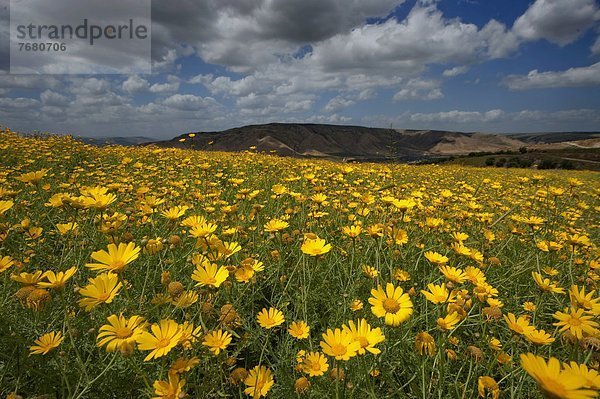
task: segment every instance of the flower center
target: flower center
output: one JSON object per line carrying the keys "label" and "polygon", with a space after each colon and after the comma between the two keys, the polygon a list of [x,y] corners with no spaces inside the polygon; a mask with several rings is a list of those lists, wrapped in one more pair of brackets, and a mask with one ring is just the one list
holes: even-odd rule
{"label": "flower center", "polygon": [[122,339],[128,338],[132,335],[133,331],[131,329],[124,327],[125,328],[120,328],[115,331],[115,334],[117,338]]}
{"label": "flower center", "polygon": [[160,338],[156,344],[156,347],[159,348],[163,348],[169,345],[170,343],[170,339],[168,338]]}
{"label": "flower center", "polygon": [[111,264],[111,268],[114,270],[118,270],[122,269],[125,265],[125,262],[121,260],[117,260],[119,261],[116,261]]}
{"label": "flower center", "polygon": [[361,348],[365,348],[369,346],[369,343],[366,337],[362,336],[360,336],[356,338],[356,341],[360,342]]}
{"label": "flower center", "polygon": [[321,365],[317,362],[311,362],[311,369],[315,371],[320,371],[321,369]]}
{"label": "flower center", "polygon": [[582,324],[580,320],[580,319],[572,317],[568,320],[568,324],[572,326],[580,326]]}
{"label": "flower center", "polygon": [[339,343],[337,344],[332,345],[332,351],[334,354],[334,356],[341,356],[347,353],[347,349],[346,345],[340,344]]}
{"label": "flower center", "polygon": [[110,293],[106,292],[104,292],[98,295],[98,300],[102,302],[104,302],[110,297]]}
{"label": "flower center", "polygon": [[393,314],[397,313],[400,309],[400,305],[395,299],[391,298],[386,298],[383,302],[382,306],[387,313],[391,313]]}

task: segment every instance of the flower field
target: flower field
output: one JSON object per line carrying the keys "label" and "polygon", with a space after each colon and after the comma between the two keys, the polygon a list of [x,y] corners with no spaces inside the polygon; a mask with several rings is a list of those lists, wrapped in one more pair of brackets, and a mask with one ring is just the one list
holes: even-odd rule
{"label": "flower field", "polygon": [[0,137],[0,396],[12,398],[449,398],[594,398],[599,391],[600,303],[596,288],[600,279],[600,175],[594,172],[515,170],[385,164],[349,164],[275,157],[267,154],[202,152],[150,147],[93,147],[63,136],[22,137],[6,129]]}

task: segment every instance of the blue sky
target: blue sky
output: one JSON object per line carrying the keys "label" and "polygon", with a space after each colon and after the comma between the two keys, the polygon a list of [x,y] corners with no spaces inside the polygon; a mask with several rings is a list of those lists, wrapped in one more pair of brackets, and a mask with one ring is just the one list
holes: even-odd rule
{"label": "blue sky", "polygon": [[225,2],[178,0],[152,3],[152,75],[22,75],[0,74],[0,123],[20,131],[40,130],[88,136],[145,136],[165,139],[188,131],[212,131],[250,124],[274,122],[300,122],[350,124],[383,127],[495,132],[600,130],[600,6],[595,0],[497,0],[233,0]]}

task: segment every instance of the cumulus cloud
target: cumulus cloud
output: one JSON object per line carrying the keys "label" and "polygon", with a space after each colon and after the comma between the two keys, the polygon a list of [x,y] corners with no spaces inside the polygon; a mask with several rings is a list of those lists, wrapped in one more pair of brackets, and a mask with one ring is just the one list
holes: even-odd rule
{"label": "cumulus cloud", "polygon": [[452,68],[444,70],[442,74],[445,77],[454,77],[465,73],[469,70],[469,66],[457,66]]}
{"label": "cumulus cloud", "polygon": [[495,109],[486,112],[453,110],[449,111],[433,113],[415,113],[410,115],[410,120],[414,122],[424,122],[428,123],[435,122],[446,122],[458,124],[462,124],[472,122],[490,122],[500,120],[505,114],[503,110]]}
{"label": "cumulus cloud", "polygon": [[39,75],[16,75],[0,74],[0,88],[9,89],[33,89],[38,90],[49,89],[53,89],[61,86],[61,82],[58,78]]}
{"label": "cumulus cloud", "polygon": [[340,115],[335,113],[328,115],[314,115],[306,119],[306,122],[316,123],[337,124],[345,124],[352,121],[352,117],[348,116]]}
{"label": "cumulus cloud", "polygon": [[169,75],[167,78],[167,82],[163,83],[157,83],[153,84],[149,87],[149,91],[153,93],[165,94],[168,93],[174,93],[178,91],[180,86],[180,82],[179,78],[173,75]]}
{"label": "cumulus cloud", "polygon": [[433,100],[443,98],[444,96],[440,88],[440,82],[436,80],[411,79],[403,86],[401,90],[396,93],[393,98],[394,101],[411,100]]}
{"label": "cumulus cloud", "polygon": [[475,63],[491,57],[500,50],[490,48],[493,44],[490,26],[502,30],[501,34],[506,34],[506,27],[494,20],[480,30],[476,25],[462,22],[457,19],[447,19],[435,5],[425,5],[420,3],[411,10],[405,21],[392,18],[380,24],[365,24],[350,31],[339,33],[311,45],[309,50],[300,57],[280,57],[257,70],[249,72],[238,78],[201,74],[190,79],[188,83],[204,85],[212,95],[221,95],[234,98],[245,114],[250,114],[252,109],[261,114],[271,114],[281,104],[285,104],[290,95],[312,95],[325,91],[335,91],[339,93],[324,106],[326,112],[335,112],[361,101],[351,94],[357,91],[373,93],[376,89],[392,87],[397,88],[395,100],[418,99],[436,99],[444,97],[439,83],[419,77],[430,64],[456,64],[456,69],[452,73],[460,73],[468,67],[463,64]]}
{"label": "cumulus cloud", "polygon": [[540,72],[537,70],[532,70],[526,75],[510,75],[503,80],[503,84],[512,90],[520,90],[559,87],[578,87],[585,86],[600,85],[600,62],[590,66],[584,67],[576,67],[563,71],[556,71]]}
{"label": "cumulus cloud", "polygon": [[447,20],[435,6],[423,7],[416,6],[409,14],[405,20],[401,21],[391,19],[381,24],[365,25],[346,34],[340,34],[314,46],[309,60],[324,71],[345,71],[370,74],[374,73],[386,76],[418,74],[429,63],[454,63],[461,64],[475,62],[478,56],[487,49],[487,45],[476,25],[464,23],[457,19]]}
{"label": "cumulus cloud", "polygon": [[40,94],[40,99],[43,105],[45,106],[60,107],[64,107],[70,104],[70,101],[68,97],[50,90],[46,90]]}
{"label": "cumulus cloud", "polygon": [[366,89],[356,93],[349,93],[341,94],[330,99],[323,109],[327,112],[335,112],[353,105],[361,101],[365,101],[373,98],[377,95],[374,89]]}
{"label": "cumulus cloud", "polygon": [[162,103],[168,107],[180,110],[187,111],[195,111],[215,106],[217,103],[214,99],[209,97],[205,98],[198,96],[190,94],[175,94],[165,99]]}
{"label": "cumulus cloud", "polygon": [[39,107],[40,103],[39,101],[31,98],[17,97],[19,98],[0,98],[0,109],[16,111],[26,111],[30,109]]}
{"label": "cumulus cloud", "polygon": [[348,98],[343,97],[345,96],[337,96],[329,100],[327,104],[325,105],[324,110],[328,112],[334,112],[347,107],[354,105],[356,102],[355,100]]}
{"label": "cumulus cloud", "polygon": [[130,94],[147,90],[149,89],[149,84],[147,80],[140,77],[136,75],[132,75],[127,78],[122,84],[122,90]]}
{"label": "cumulus cloud", "polygon": [[254,1],[238,0],[207,2],[199,2],[188,0],[175,0],[168,3],[162,2],[153,2],[153,47],[154,57],[164,56],[171,48],[181,52],[186,49],[180,45],[186,43],[195,48],[198,54],[207,62],[226,66],[233,70],[247,72],[278,60],[280,55],[293,53],[299,45],[309,42],[318,42],[329,38],[339,33],[346,32],[363,24],[366,18],[385,16],[395,7],[402,4],[404,0],[373,0],[368,2],[359,0],[262,0]]}
{"label": "cumulus cloud", "polygon": [[520,37],[527,40],[545,39],[562,46],[566,45],[574,41],[579,37],[598,20],[600,20],[600,10],[595,0],[536,0],[527,10],[527,11],[516,20],[513,27],[513,31]]}

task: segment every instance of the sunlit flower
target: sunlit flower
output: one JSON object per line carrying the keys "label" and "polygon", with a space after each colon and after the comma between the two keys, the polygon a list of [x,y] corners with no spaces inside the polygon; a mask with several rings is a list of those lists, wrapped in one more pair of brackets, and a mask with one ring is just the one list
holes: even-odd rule
{"label": "sunlit flower", "polygon": [[89,284],[78,292],[85,298],[78,300],[79,306],[84,308],[87,311],[89,311],[99,304],[106,303],[111,303],[122,287],[122,283],[117,280],[119,280],[117,275],[113,273],[103,273],[94,278],[89,278]]}
{"label": "sunlit flower", "polygon": [[274,381],[272,373],[267,367],[263,366],[256,366],[250,370],[248,375],[244,381],[247,387],[243,392],[251,396],[255,399],[265,396],[274,384]]}
{"label": "sunlit flower", "polygon": [[517,334],[522,335],[526,332],[535,328],[530,325],[528,317],[524,316],[519,316],[517,319],[513,313],[509,313],[503,316],[509,328],[510,329]]}
{"label": "sunlit flower", "polygon": [[525,370],[537,383],[540,390],[543,394],[549,398],[581,399],[594,398],[597,396],[595,391],[591,390],[585,388],[587,381],[584,377],[569,370],[562,370],[559,361],[555,358],[550,358],[548,362],[543,358],[530,353],[520,355],[521,365]]}
{"label": "sunlit flower", "polygon": [[343,331],[349,332],[353,340],[359,342],[360,346],[358,350],[358,355],[364,355],[367,351],[373,354],[378,354],[382,351],[374,346],[384,341],[385,337],[379,327],[373,328],[369,325],[365,319],[359,319],[356,323],[352,320],[348,321],[348,325],[343,325]]}
{"label": "sunlit flower", "polygon": [[1,258],[0,259],[0,273],[4,272],[5,271],[16,263],[15,262],[10,256],[5,256]]}
{"label": "sunlit flower", "polygon": [[440,304],[448,302],[455,302],[456,295],[452,292],[447,290],[446,284],[436,285],[431,283],[427,286],[430,291],[421,290],[421,292],[426,298],[426,299],[435,304]]}
{"label": "sunlit flower", "polygon": [[319,342],[324,354],[334,357],[338,360],[342,360],[346,361],[355,356],[362,345],[357,341],[355,341],[349,331],[343,331],[338,328],[334,330],[328,329],[327,332],[322,334],[323,340]]}
{"label": "sunlit flower", "polygon": [[232,335],[226,331],[218,330],[216,331],[212,331],[206,334],[202,343],[205,346],[209,348],[209,349],[215,356],[219,354],[221,350],[225,350],[227,346],[231,343]]}
{"label": "sunlit flower", "polygon": [[600,390],[600,375],[598,371],[594,369],[590,368],[584,364],[579,364],[573,361],[567,363],[563,363],[563,367],[564,371],[582,377],[585,381],[584,388],[590,388],[596,390]]}
{"label": "sunlit flower", "polygon": [[299,322],[292,322],[289,327],[288,329],[288,333],[293,337],[297,339],[305,339],[309,337],[310,328],[306,322],[302,321],[297,321]]}
{"label": "sunlit flower", "polygon": [[444,331],[448,331],[454,329],[456,325],[461,319],[458,313],[454,312],[452,313],[447,315],[443,318],[438,318],[437,320],[437,324],[440,329]]}
{"label": "sunlit flower", "polygon": [[449,280],[456,283],[460,284],[464,282],[467,278],[466,274],[460,269],[454,267],[446,266],[442,266],[441,265],[440,270],[445,277]]}
{"label": "sunlit flower", "polygon": [[178,323],[173,320],[167,319],[162,319],[159,324],[152,324],[150,332],[143,331],[140,335],[136,336],[136,341],[140,350],[149,351],[151,352],[145,357],[144,361],[147,361],[164,356],[174,348],[183,334]]}
{"label": "sunlit flower", "polygon": [[197,264],[191,278],[197,282],[196,286],[212,286],[217,288],[229,277],[229,273],[225,267],[221,266],[220,267],[215,264],[210,262],[208,259],[204,258],[204,259],[201,263]]}
{"label": "sunlit flower", "polygon": [[376,289],[371,289],[371,296],[368,301],[372,305],[371,310],[376,317],[384,317],[386,325],[396,326],[405,321],[410,317],[413,312],[413,305],[408,294],[405,293],[401,287],[394,287],[392,283],[387,283],[385,290],[380,286]]}
{"label": "sunlit flower", "polygon": [[527,340],[536,345],[546,345],[551,343],[555,341],[555,340],[551,335],[547,333],[543,330],[538,330],[534,328],[525,330],[524,335]]}
{"label": "sunlit flower", "polygon": [[175,221],[184,215],[185,213],[189,208],[186,206],[175,206],[173,207],[168,209],[161,212],[162,216],[171,221]]}
{"label": "sunlit flower", "polygon": [[264,227],[265,231],[273,233],[276,232],[283,230],[289,227],[289,223],[285,221],[278,219],[272,219],[264,225]]}
{"label": "sunlit flower", "polygon": [[68,280],[74,275],[77,270],[77,267],[72,267],[63,272],[46,271],[42,276],[42,278],[46,278],[47,282],[41,281],[37,283],[37,286],[44,288],[58,289],[62,289]]}
{"label": "sunlit flower", "polygon": [[427,260],[433,264],[436,265],[440,266],[446,264],[449,260],[447,257],[436,252],[428,251],[424,253],[424,255]]}
{"label": "sunlit flower", "polygon": [[273,308],[268,309],[263,308],[257,316],[257,320],[260,326],[267,329],[271,329],[284,323],[285,319],[283,313],[277,309]]}
{"label": "sunlit flower", "polygon": [[22,182],[32,184],[34,185],[40,182],[45,176],[50,169],[42,169],[37,171],[25,173],[20,175],[16,177],[16,179]]}
{"label": "sunlit flower", "polygon": [[61,332],[56,332],[52,331],[43,335],[36,339],[34,343],[37,344],[30,347],[30,354],[39,354],[44,355],[60,345],[64,339]]}
{"label": "sunlit flower", "polygon": [[108,317],[109,324],[106,324],[100,327],[98,336],[97,337],[97,346],[99,347],[106,346],[106,352],[113,352],[116,350],[121,350],[125,347],[131,347],[135,344],[135,340],[141,335],[145,327],[144,319],[139,316],[131,316],[128,320],[122,315],[118,316],[114,314]]}
{"label": "sunlit flower", "polygon": [[136,247],[135,243],[131,242],[127,244],[123,243],[119,243],[118,247],[114,244],[108,244],[108,252],[103,250],[93,252],[91,255],[92,259],[100,263],[86,263],[86,267],[96,271],[106,271],[116,273],[123,271],[127,265],[137,259],[141,248]]}
{"label": "sunlit flower", "polygon": [[178,399],[184,397],[183,386],[185,385],[186,381],[180,378],[178,374],[173,372],[168,372],[168,381],[158,380],[153,383],[154,391],[155,396],[151,399]]}
{"label": "sunlit flower", "polygon": [[565,308],[563,312],[558,311],[554,313],[553,317],[559,321],[553,324],[554,325],[559,327],[560,332],[568,331],[578,339],[581,340],[584,334],[590,336],[595,336],[600,332],[597,328],[599,324],[593,320],[593,316],[584,315],[584,309],[576,309],[572,308]]}
{"label": "sunlit flower", "polygon": [[303,371],[309,375],[310,377],[323,375],[329,368],[328,360],[326,356],[319,352],[311,352],[303,357],[301,365]]}
{"label": "sunlit flower", "polygon": [[3,214],[14,206],[14,202],[9,200],[8,201],[4,200],[0,201],[0,216],[3,215]]}
{"label": "sunlit flower", "polygon": [[596,315],[600,314],[600,298],[596,296],[596,292],[597,291],[593,290],[587,293],[584,285],[580,290],[577,285],[572,285],[569,291],[569,295],[572,306],[574,307],[583,309]]}
{"label": "sunlit flower", "polygon": [[317,238],[313,239],[305,239],[301,247],[301,251],[305,254],[312,256],[316,256],[321,255],[328,253],[331,249],[331,244],[326,244],[326,241],[324,239]]}
{"label": "sunlit flower", "polygon": [[562,288],[557,286],[556,282],[551,282],[548,278],[544,278],[540,273],[536,272],[532,272],[532,276],[535,282],[541,290],[548,292],[564,294],[565,290]]}

